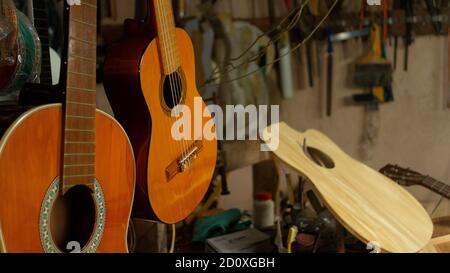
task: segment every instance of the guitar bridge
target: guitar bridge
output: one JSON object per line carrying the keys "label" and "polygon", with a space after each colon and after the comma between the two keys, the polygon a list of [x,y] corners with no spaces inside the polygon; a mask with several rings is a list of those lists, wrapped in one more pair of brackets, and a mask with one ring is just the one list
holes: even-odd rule
{"label": "guitar bridge", "polygon": [[166,176],[167,182],[168,182],[173,179],[176,175],[185,171],[190,168],[193,162],[197,158],[203,147],[203,144],[201,140],[198,140],[186,150],[188,151],[172,162],[166,169]]}

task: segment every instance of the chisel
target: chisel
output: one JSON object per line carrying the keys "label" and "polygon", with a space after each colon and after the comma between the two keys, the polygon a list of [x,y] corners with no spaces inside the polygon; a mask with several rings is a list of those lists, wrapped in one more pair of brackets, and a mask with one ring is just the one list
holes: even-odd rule
{"label": "chisel", "polygon": [[333,34],[331,29],[327,29],[327,73],[326,78],[327,76],[326,87],[326,112],[329,118],[332,114],[332,110],[333,82],[333,45],[332,36]]}

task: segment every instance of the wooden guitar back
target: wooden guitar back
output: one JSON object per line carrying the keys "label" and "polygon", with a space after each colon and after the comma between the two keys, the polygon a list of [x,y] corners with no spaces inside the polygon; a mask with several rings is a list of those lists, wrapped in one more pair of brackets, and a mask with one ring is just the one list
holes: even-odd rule
{"label": "wooden guitar back", "polygon": [[[284,123],[279,123],[279,147],[273,147],[273,152],[279,159],[310,180],[317,190],[327,207],[346,229],[363,242],[377,242],[383,251],[390,252],[418,252],[429,242],[433,231],[433,224],[426,211],[416,199],[404,189],[388,178],[347,155],[327,137],[318,131],[310,130],[304,133],[297,132]],[[269,137],[268,131],[272,127],[267,127],[264,133],[265,140]]]}
{"label": "wooden guitar back", "polygon": [[[30,110],[24,114],[13,124],[0,141],[0,209],[0,231],[2,231],[5,252],[43,252],[43,239],[40,234],[43,201],[52,183],[61,173],[62,113],[60,105],[48,105]],[[104,194],[104,212],[106,216],[103,232],[96,252],[128,252],[126,237],[134,190],[134,161],[130,143],[123,130],[112,118],[101,112],[97,111],[96,120],[96,177]],[[96,240],[95,235],[90,240]],[[95,222],[100,222],[98,217]]]}

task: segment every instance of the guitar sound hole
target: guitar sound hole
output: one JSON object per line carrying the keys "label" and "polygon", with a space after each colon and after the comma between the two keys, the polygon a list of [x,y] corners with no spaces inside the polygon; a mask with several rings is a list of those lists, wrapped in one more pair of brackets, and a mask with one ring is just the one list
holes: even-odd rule
{"label": "guitar sound hole", "polygon": [[166,76],[164,80],[162,91],[163,98],[166,108],[170,109],[171,110],[176,106],[181,103],[183,95],[183,82],[182,77],[179,72],[175,72]]}
{"label": "guitar sound hole", "polygon": [[84,186],[76,186],[71,189],[63,196],[59,196],[55,201],[51,211],[50,222],[51,233],[53,241],[60,251],[65,252],[72,250],[73,249],[67,249],[69,242],[75,242],[79,244],[81,249],[87,245],[94,231],[95,224],[96,208],[95,201],[89,188]]}
{"label": "guitar sound hole", "polygon": [[315,148],[310,147],[306,147],[305,152],[308,158],[320,166],[328,169],[332,169],[336,166],[335,165],[334,161],[327,155],[323,152]]}

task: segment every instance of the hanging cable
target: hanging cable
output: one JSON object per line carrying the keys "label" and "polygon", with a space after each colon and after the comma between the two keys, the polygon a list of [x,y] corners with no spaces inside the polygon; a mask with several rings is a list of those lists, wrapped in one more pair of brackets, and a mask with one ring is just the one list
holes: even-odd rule
{"label": "hanging cable", "polygon": [[[294,52],[302,46],[311,39],[311,38],[323,24],[332,12],[336,6],[339,0],[335,0],[334,2],[325,15],[321,20],[305,39],[304,39],[294,47],[291,50],[291,51],[280,56],[273,61],[264,65],[257,69],[241,76],[228,80],[227,80],[222,83],[228,83],[236,81],[247,77],[259,72],[261,68],[264,68],[275,64],[281,60],[281,59],[289,54]],[[220,76],[212,78],[206,81],[201,87],[203,88],[204,86],[211,85],[216,81],[222,78],[227,72],[222,72]],[[253,61],[248,61],[235,67],[243,66],[252,62]],[[234,68],[228,72],[228,73],[236,69]],[[216,82],[214,85],[218,85]]]}

